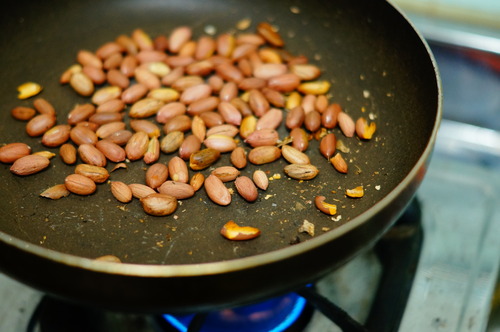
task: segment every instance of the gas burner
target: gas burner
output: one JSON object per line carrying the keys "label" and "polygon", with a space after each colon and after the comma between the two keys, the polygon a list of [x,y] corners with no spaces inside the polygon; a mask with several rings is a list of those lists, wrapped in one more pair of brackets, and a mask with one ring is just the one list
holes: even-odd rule
{"label": "gas burner", "polygon": [[151,321],[149,315],[141,315],[118,313],[66,302],[47,296],[43,296],[28,323],[26,332],[65,332],[69,331],[76,332],[107,332],[111,331],[134,332],[153,332]]}
{"label": "gas burner", "polygon": [[217,311],[205,314],[175,315],[165,314],[157,317],[157,321],[165,332],[189,332],[193,331],[228,332],[232,331],[247,332],[263,331],[270,332],[288,332],[303,331],[305,327],[309,322],[313,311],[311,306],[307,304],[305,298],[295,293],[291,293],[255,304]]}
{"label": "gas burner", "polygon": [[319,312],[330,321],[329,326],[336,326],[345,331],[390,330],[397,330],[400,324],[413,279],[422,243],[421,211],[419,202],[415,199],[396,223],[375,246],[373,250],[383,271],[376,283],[378,287],[372,288],[373,296],[369,311],[363,320],[353,318],[349,313],[333,303],[331,299],[322,293],[321,280],[317,286],[310,285],[291,293],[254,304],[206,313],[197,313],[189,315],[139,315],[120,313],[63,302],[45,295],[35,310],[28,325],[27,332],[99,331],[170,332],[224,332],[228,331],[275,332],[316,331],[315,322],[311,318]]}

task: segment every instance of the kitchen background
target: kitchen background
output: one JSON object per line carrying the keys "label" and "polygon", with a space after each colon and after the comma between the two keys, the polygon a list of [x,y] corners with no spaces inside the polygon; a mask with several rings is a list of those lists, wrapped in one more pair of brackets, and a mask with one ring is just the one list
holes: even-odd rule
{"label": "kitchen background", "polygon": [[[450,216],[450,227],[446,232],[446,238],[435,238],[450,245],[463,246],[466,250],[457,250],[455,258],[447,257],[459,262],[456,269],[449,270],[435,263],[439,254],[434,253],[429,266],[421,262],[419,269],[422,274],[429,274],[419,284],[415,283],[411,294],[422,292],[421,313],[416,319],[408,318],[402,321],[401,330],[416,330],[420,327],[425,328],[421,321],[430,319],[432,311],[455,312],[451,320],[437,316],[432,325],[435,331],[500,331],[500,283],[498,277],[498,267],[500,263],[500,216],[499,212],[500,146],[500,2],[493,0],[395,0],[396,4],[405,12],[430,44],[435,55],[441,74],[444,98],[444,120],[431,169],[455,169],[461,180],[457,181],[450,178],[456,190],[453,195],[450,191],[432,184],[433,171],[426,180],[418,197],[425,197],[427,190],[441,190],[443,195],[438,205],[452,205],[455,209]],[[433,302],[431,293],[451,291],[456,292],[456,297]],[[477,226],[483,227],[482,234],[478,233],[474,244],[468,242],[471,238],[466,235],[460,239],[458,233],[468,234],[467,227],[478,232]],[[471,257],[470,265],[465,263],[467,254]],[[441,222],[433,225],[437,227],[448,227]]]}

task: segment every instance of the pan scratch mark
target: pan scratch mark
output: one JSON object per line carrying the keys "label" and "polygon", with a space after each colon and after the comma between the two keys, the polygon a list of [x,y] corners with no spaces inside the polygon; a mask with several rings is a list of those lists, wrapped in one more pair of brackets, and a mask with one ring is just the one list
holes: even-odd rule
{"label": "pan scratch mark", "polygon": [[169,248],[165,254],[165,255],[161,263],[164,264],[165,264],[166,260],[175,244],[176,240],[172,241]]}
{"label": "pan scratch mark", "polygon": [[105,221],[104,213],[104,209],[98,207],[100,207],[99,205],[96,207],[100,208],[97,210],[99,211],[98,215],[98,219],[101,223]]}
{"label": "pan scratch mark", "polygon": [[17,225],[17,229],[27,237],[25,238],[29,238],[30,234],[26,231],[24,227],[22,227],[21,221],[20,223],[16,217]]}

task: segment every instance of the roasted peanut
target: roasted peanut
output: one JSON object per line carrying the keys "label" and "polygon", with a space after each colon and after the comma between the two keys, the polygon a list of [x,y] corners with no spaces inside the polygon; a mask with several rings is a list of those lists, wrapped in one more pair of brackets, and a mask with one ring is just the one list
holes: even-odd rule
{"label": "roasted peanut", "polygon": [[206,148],[194,153],[190,156],[189,165],[192,170],[202,170],[210,166],[216,162],[220,158],[220,154],[221,154],[218,150],[210,148]]}
{"label": "roasted peanut", "polygon": [[160,163],[156,163],[152,165],[151,165],[146,172],[145,180],[147,185],[152,188],[155,189],[162,185],[168,178],[169,173],[168,171],[168,167],[164,164]]}
{"label": "roasted peanut", "polygon": [[64,184],[60,184],[53,186],[43,191],[40,195],[42,197],[52,199],[54,200],[62,198],[67,196],[71,193],[70,192],[66,187]]}
{"label": "roasted peanut", "polygon": [[158,191],[162,194],[166,194],[174,197],[177,199],[186,199],[191,197],[195,194],[195,190],[190,184],[182,182],[174,181],[165,181],[162,185],[158,187]]}
{"label": "roasted peanut", "polygon": [[315,206],[322,212],[328,215],[335,215],[337,212],[337,207],[336,205],[324,202],[325,198],[325,196],[316,196],[315,199]]}
{"label": "roasted peanut", "polygon": [[316,166],[309,164],[302,165],[298,164],[292,164],[285,166],[284,171],[288,176],[294,179],[301,180],[310,180],[314,178],[318,175],[319,171]]}
{"label": "roasted peanut", "polygon": [[219,205],[225,206],[231,204],[231,195],[228,189],[224,184],[217,176],[213,175],[209,175],[205,180],[204,187],[209,198],[215,203]]}
{"label": "roasted peanut", "polygon": [[258,228],[247,226],[242,227],[237,225],[234,221],[231,220],[224,225],[220,231],[221,235],[230,240],[235,240],[237,241],[254,239],[260,235],[260,231]]}
{"label": "roasted peanut", "polygon": [[15,160],[11,167],[10,166],[10,171],[16,175],[25,176],[37,173],[47,168],[50,164],[50,160],[44,156],[36,155],[27,155]]}
{"label": "roasted peanut", "polygon": [[257,188],[253,181],[249,178],[246,176],[240,176],[235,179],[235,186],[238,192],[246,201],[250,202],[254,202],[258,197],[258,193]]}
{"label": "roasted peanut", "polygon": [[9,164],[13,163],[18,159],[25,156],[29,155],[31,152],[31,147],[24,143],[10,143],[0,147],[0,162]]}
{"label": "roasted peanut", "polygon": [[171,214],[176,210],[177,206],[177,200],[175,197],[164,194],[154,193],[140,199],[141,204],[143,208],[146,213],[155,216],[163,216]]}
{"label": "roasted peanut", "polygon": [[71,192],[78,195],[88,195],[93,194],[96,190],[96,186],[95,182],[91,179],[85,176],[78,174],[71,174],[66,177],[64,183],[67,189]]}
{"label": "roasted peanut", "polygon": [[336,138],[334,133],[329,133],[321,139],[319,148],[320,152],[325,158],[330,159],[333,155],[335,153],[336,147]]}
{"label": "roasted peanut", "polygon": [[103,167],[93,165],[85,164],[80,164],[76,166],[75,170],[75,174],[78,174],[83,175],[89,178],[95,182],[98,183],[102,183],[106,181],[109,177],[109,172]]}

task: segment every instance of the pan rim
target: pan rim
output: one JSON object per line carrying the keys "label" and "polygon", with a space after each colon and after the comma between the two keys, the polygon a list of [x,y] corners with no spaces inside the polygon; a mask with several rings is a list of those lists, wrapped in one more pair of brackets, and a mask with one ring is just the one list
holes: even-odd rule
{"label": "pan rim", "polygon": [[371,217],[385,208],[399,196],[418,175],[425,166],[433,150],[442,117],[442,91],[441,80],[436,61],[427,42],[406,15],[391,1],[387,1],[412,28],[427,52],[435,74],[437,95],[437,108],[432,131],[425,148],[418,160],[401,182],[382,199],[360,215],[343,225],[319,236],[298,244],[252,256],[222,261],[192,264],[179,264],[171,265],[149,264],[116,263],[100,261],[65,253],[50,249],[19,239],[0,231],[0,241],[8,245],[45,259],[72,267],[89,270],[94,272],[134,277],[153,277],[157,278],[178,277],[194,277],[219,274],[224,274],[270,264],[293,257],[314,249],[348,233],[363,224],[369,221]]}

